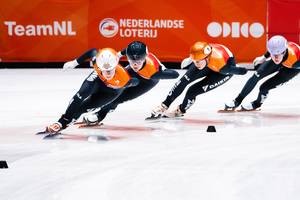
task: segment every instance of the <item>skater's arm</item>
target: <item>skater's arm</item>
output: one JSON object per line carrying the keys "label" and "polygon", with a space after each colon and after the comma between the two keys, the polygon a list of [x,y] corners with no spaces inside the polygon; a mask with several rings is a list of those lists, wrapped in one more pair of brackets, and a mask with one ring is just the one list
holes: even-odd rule
{"label": "skater's arm", "polygon": [[267,59],[268,58],[271,56],[269,52],[267,51],[263,56]]}
{"label": "skater's arm", "polygon": [[118,52],[118,54],[121,58],[121,56],[125,56],[126,54],[126,48]]}
{"label": "skater's arm", "polygon": [[76,59],[73,60],[65,63],[63,66],[63,68],[64,70],[69,69],[73,69],[77,66],[82,63],[86,60],[91,60],[91,62],[95,61],[95,57],[98,52],[98,50],[94,48],[92,49],[91,49],[86,52]]}
{"label": "skater's arm", "polygon": [[223,74],[230,74],[243,75],[247,73],[247,69],[241,67],[233,66],[228,66],[226,67],[221,69],[220,72]]}
{"label": "skater's arm", "polygon": [[189,57],[187,58],[185,58],[181,63],[181,69],[187,69],[193,64],[193,60]]}
{"label": "skater's arm", "polygon": [[75,60],[79,63],[77,64],[80,64],[84,62],[84,61],[89,60],[96,56],[96,55],[98,52],[99,51],[95,48],[93,48],[87,51]]}
{"label": "skater's arm", "polygon": [[127,83],[125,86],[125,88],[137,86],[139,83],[140,82],[139,79],[138,79],[134,77],[132,77]]}
{"label": "skater's arm", "polygon": [[292,68],[295,69],[300,69],[300,61],[299,60],[293,64]]}
{"label": "skater's arm", "polygon": [[179,73],[174,70],[170,69],[167,69],[164,64],[162,64],[158,58],[153,54],[151,54],[155,59],[158,63],[159,64],[158,69],[158,71],[151,76],[151,79],[174,79],[178,77],[179,75]]}
{"label": "skater's arm", "polygon": [[177,71],[170,69],[166,69],[159,71],[152,75],[151,78],[152,79],[174,79],[178,78],[179,74]]}
{"label": "skater's arm", "polygon": [[237,67],[237,64],[236,66],[235,61],[233,57],[232,57],[230,58],[229,58],[226,64],[220,71],[222,74],[232,74],[243,75],[247,73],[247,69],[242,67]]}

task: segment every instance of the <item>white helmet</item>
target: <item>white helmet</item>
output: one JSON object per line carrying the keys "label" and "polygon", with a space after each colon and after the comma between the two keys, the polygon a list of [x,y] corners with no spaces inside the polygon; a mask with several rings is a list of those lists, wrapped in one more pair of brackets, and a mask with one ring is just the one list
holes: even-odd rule
{"label": "white helmet", "polygon": [[270,54],[273,55],[278,55],[282,53],[287,49],[288,45],[287,41],[283,36],[277,35],[272,37],[271,37],[267,43],[267,48]]}
{"label": "white helmet", "polygon": [[110,48],[104,48],[97,54],[96,59],[96,63],[98,67],[101,71],[107,71],[115,69],[119,61],[119,59],[117,55],[117,53],[114,49]]}

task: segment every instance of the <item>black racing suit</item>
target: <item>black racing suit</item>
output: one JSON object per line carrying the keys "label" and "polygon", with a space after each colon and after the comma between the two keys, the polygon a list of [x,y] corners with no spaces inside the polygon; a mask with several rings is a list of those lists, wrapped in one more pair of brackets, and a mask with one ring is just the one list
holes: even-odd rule
{"label": "black racing suit", "polygon": [[[207,66],[200,70],[192,63],[190,64],[188,69],[186,73],[177,81],[169,93],[167,97],[163,102],[168,108],[172,103],[184,90],[190,83],[190,86],[187,91],[183,101],[179,106],[180,111],[183,113],[193,105],[195,101],[197,96],[201,94],[212,90],[222,85],[226,82],[235,74],[244,74],[248,71],[244,68],[236,67],[235,59],[232,57],[230,57],[227,62],[225,66],[219,71],[221,72],[216,72],[207,67]],[[204,78],[198,82],[192,84],[191,83],[197,80],[202,79],[200,78]]]}
{"label": "black racing suit", "polygon": [[[66,128],[68,124],[75,120],[79,118],[81,114],[87,112],[91,109],[99,108],[111,102],[119,96],[123,92],[125,88],[134,86],[138,84],[138,80],[135,78],[130,79],[130,80],[125,87],[115,89],[107,86],[99,77],[96,71],[93,71],[84,81],[81,86],[78,92],[74,95],[69,104],[65,112],[58,121],[62,124],[62,128]],[[94,59],[98,51],[95,49],[91,49],[82,55],[77,59],[76,59],[79,64],[83,62],[88,59]]]}
{"label": "black racing suit", "polygon": [[135,77],[139,80],[139,84],[133,87],[127,88],[123,91],[121,95],[113,101],[106,105],[101,108],[101,110],[96,113],[99,122],[103,120],[109,112],[115,110],[118,105],[125,102],[136,98],[142,95],[150,90],[155,86],[157,85],[160,79],[174,79],[178,77],[180,75],[175,70],[167,69],[162,70],[163,66],[159,66],[159,71],[153,75],[150,79],[147,79],[141,76],[137,73],[129,66],[125,67],[129,73],[131,77]]}
{"label": "black racing suit", "polygon": [[[292,68],[287,68],[281,64],[286,60],[288,56],[288,52],[286,52],[281,63],[277,65],[273,61],[272,59],[268,60],[263,63],[254,67],[256,71],[251,78],[247,81],[242,90],[239,94],[235,99],[235,106],[239,106],[243,100],[254,88],[258,82],[258,81],[271,74],[277,72],[276,74],[261,84],[257,98],[255,101],[251,102],[254,109],[261,107],[264,101],[267,97],[270,90],[275,88],[287,82],[297,75],[300,71],[300,62],[299,60],[293,64]],[[264,56],[267,58],[271,55],[267,52]]]}

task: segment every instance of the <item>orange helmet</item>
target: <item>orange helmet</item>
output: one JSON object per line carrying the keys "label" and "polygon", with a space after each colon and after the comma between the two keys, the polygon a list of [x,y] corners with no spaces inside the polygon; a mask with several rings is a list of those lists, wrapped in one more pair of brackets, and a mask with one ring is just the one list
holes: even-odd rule
{"label": "orange helmet", "polygon": [[190,55],[193,60],[201,60],[207,57],[211,54],[212,50],[212,47],[206,42],[204,42],[200,41],[202,42],[197,42],[193,44],[190,50]]}

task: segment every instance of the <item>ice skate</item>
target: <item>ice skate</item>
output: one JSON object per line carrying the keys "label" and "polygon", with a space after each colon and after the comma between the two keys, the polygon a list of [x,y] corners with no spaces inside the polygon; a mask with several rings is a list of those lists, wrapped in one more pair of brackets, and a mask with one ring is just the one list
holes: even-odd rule
{"label": "ice skate", "polygon": [[184,116],[184,113],[181,111],[179,106],[177,106],[176,109],[173,110],[168,112],[169,111],[165,112],[165,113],[163,117],[170,118],[175,118]]}
{"label": "ice skate", "polygon": [[162,117],[166,111],[167,111],[168,107],[162,103],[162,104],[159,105],[154,108],[151,112],[151,116],[146,118],[145,120],[149,120],[158,119]]}
{"label": "ice skate", "polygon": [[218,110],[219,113],[223,113],[224,111],[224,113],[229,112],[235,112],[236,108],[241,104],[239,103],[235,100],[230,101],[232,102],[225,103],[225,105],[224,109]]}
{"label": "ice skate", "polygon": [[99,120],[98,115],[95,113],[90,113],[92,114],[88,114],[84,116],[83,117],[83,121],[82,125],[89,126],[93,126],[98,125],[100,121]]}
{"label": "ice skate", "polygon": [[57,133],[48,134],[42,139],[63,139],[64,136],[59,132],[55,132]]}
{"label": "ice skate", "polygon": [[255,111],[259,111],[260,109],[260,107],[255,105],[253,102],[247,104],[241,105],[241,109],[237,110],[239,112]]}

